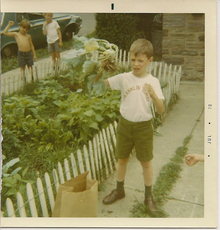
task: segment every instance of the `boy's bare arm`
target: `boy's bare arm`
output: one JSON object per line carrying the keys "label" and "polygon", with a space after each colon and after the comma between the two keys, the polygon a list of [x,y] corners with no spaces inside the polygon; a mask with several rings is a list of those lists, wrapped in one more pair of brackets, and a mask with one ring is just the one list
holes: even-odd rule
{"label": "boy's bare arm", "polygon": [[149,94],[152,99],[158,113],[161,114],[165,111],[164,110],[163,100],[159,99],[156,94],[153,88],[150,84],[145,84],[144,89],[145,89],[148,94],[149,92]]}
{"label": "boy's bare arm", "polygon": [[4,35],[12,37],[15,37],[17,33],[15,32],[8,32],[8,30],[13,24],[14,26],[14,22],[13,21],[9,21],[8,25],[6,27],[3,32]]}
{"label": "boy's bare arm", "polygon": [[152,98],[153,100],[153,102],[155,106],[158,113],[161,114],[165,111],[164,110],[163,100],[159,99],[156,95],[156,98]]}
{"label": "boy's bare arm", "polygon": [[[100,71],[98,75],[97,75],[94,81],[94,83],[98,82],[102,76],[104,71],[103,69],[101,70]],[[104,81],[107,87],[111,87],[110,86],[108,79],[105,79]]]}
{"label": "boy's bare arm", "polygon": [[60,40],[59,45],[61,48],[62,44],[62,35],[59,27],[57,30],[59,38],[59,42]]}
{"label": "boy's bare arm", "polygon": [[48,24],[45,20],[43,27],[43,35],[47,35],[46,26]]}
{"label": "boy's bare arm", "polygon": [[32,40],[31,35],[29,39],[30,39],[30,41],[31,49],[34,57],[34,61],[38,60],[37,59],[34,46]]}

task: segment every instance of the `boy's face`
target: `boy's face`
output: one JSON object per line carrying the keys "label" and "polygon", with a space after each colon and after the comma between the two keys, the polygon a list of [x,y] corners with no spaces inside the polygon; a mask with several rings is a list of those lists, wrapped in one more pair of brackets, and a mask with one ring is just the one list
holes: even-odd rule
{"label": "boy's face", "polygon": [[46,13],[45,16],[45,18],[48,23],[52,22],[53,14],[51,13]]}
{"label": "boy's face", "polygon": [[19,30],[21,34],[25,34],[24,35],[27,33],[28,29],[24,26],[20,26],[20,30]]}
{"label": "boy's face", "polygon": [[130,59],[131,67],[133,71],[133,74],[137,77],[144,77],[147,73],[146,69],[148,65],[150,65],[153,60],[153,58],[152,56],[149,60],[145,54],[138,54],[135,56],[132,52],[130,55]]}

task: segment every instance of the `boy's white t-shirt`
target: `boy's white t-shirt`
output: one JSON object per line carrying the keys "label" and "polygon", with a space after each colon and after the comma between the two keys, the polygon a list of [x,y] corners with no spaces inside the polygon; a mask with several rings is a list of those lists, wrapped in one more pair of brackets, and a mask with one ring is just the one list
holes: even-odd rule
{"label": "boy's white t-shirt", "polygon": [[120,112],[123,117],[128,120],[134,122],[138,122],[151,120],[152,118],[151,106],[153,102],[150,96],[145,94],[143,90],[143,87],[146,83],[151,85],[159,99],[165,99],[161,89],[159,80],[151,75],[152,74],[147,74],[146,77],[140,78],[135,76],[131,71],[127,73],[123,73],[115,76],[108,79],[111,89],[116,90],[121,90],[121,101]]}
{"label": "boy's white t-shirt", "polygon": [[54,20],[52,20],[52,22],[46,25],[47,36],[47,40],[48,44],[51,44],[58,40],[59,38],[57,31],[58,28],[60,28],[59,24]]}

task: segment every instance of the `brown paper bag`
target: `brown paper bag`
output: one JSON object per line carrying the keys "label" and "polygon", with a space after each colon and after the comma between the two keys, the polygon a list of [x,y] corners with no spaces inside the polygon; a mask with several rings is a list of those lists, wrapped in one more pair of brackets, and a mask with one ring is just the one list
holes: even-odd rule
{"label": "brown paper bag", "polygon": [[52,217],[97,217],[98,203],[98,181],[91,179],[87,179],[88,172],[84,172],[86,173],[81,174],[76,177],[69,180],[63,184],[59,186],[55,204],[53,212]]}

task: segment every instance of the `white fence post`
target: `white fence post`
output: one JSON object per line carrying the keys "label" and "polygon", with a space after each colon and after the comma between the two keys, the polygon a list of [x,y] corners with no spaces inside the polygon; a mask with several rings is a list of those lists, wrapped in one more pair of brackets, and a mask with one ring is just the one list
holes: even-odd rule
{"label": "white fence post", "polygon": [[44,190],[42,182],[40,178],[37,178],[37,185],[39,197],[41,209],[42,211],[43,217],[47,217],[49,216],[48,213],[46,201],[45,197]]}
{"label": "white fence post", "polygon": [[7,198],[6,201],[6,205],[8,217],[16,217],[15,214],[14,207],[12,202],[10,198]]}
{"label": "white fence post", "polygon": [[65,173],[64,173],[66,177],[67,180],[71,179],[71,176],[69,166],[68,160],[65,158],[64,161],[64,167]]}
{"label": "white fence post", "polygon": [[103,176],[105,172],[106,179],[107,178],[109,173],[108,171],[107,162],[105,150],[104,141],[103,136],[101,130],[99,133],[100,144],[101,146],[101,160],[100,158],[101,162],[103,159],[103,165],[102,170],[103,174],[102,172]]}
{"label": "white fence post", "polygon": [[58,162],[58,170],[60,182],[62,185],[65,181],[63,171],[63,170],[62,166],[60,162]]}
{"label": "white fence post", "polygon": [[92,143],[93,142],[89,141],[89,150],[90,158],[91,166],[93,179],[94,177],[95,181],[97,177],[96,178],[96,173],[94,159],[94,153]]}
{"label": "white fence post", "polygon": [[51,181],[48,173],[45,173],[44,175],[46,186],[46,188],[47,192],[50,205],[51,210],[53,210],[55,202],[54,201],[54,197],[52,189]]}
{"label": "white fence post", "polygon": [[83,146],[83,150],[85,161],[86,167],[86,171],[89,171],[88,178],[91,178],[91,172],[89,158],[88,151],[85,145]]}
{"label": "white fence post", "polygon": [[30,210],[31,212],[31,216],[34,217],[38,217],[36,206],[36,205],[33,192],[32,188],[30,184],[31,183],[27,183],[26,190],[27,188],[27,195],[29,203]]}
{"label": "white fence post", "polygon": [[78,161],[80,172],[81,174],[85,172],[83,163],[82,154],[80,150],[77,150],[77,155]]}
{"label": "white fence post", "polygon": [[59,184],[59,180],[57,172],[54,168],[53,171],[53,178],[56,190],[56,194],[58,192]]}
{"label": "white fence post", "polygon": [[25,207],[23,200],[23,197],[22,196],[18,191],[16,195],[17,199],[17,203],[20,217],[27,217]]}
{"label": "white fence post", "polygon": [[100,172],[99,168],[98,157],[97,146],[96,139],[94,136],[93,141],[94,153],[95,161],[95,165],[98,178],[96,179],[100,180],[101,179],[100,175],[99,171]]}
{"label": "white fence post", "polygon": [[71,165],[74,178],[75,177],[79,174],[78,173],[76,161],[74,156],[72,152],[70,156],[71,158]]}

